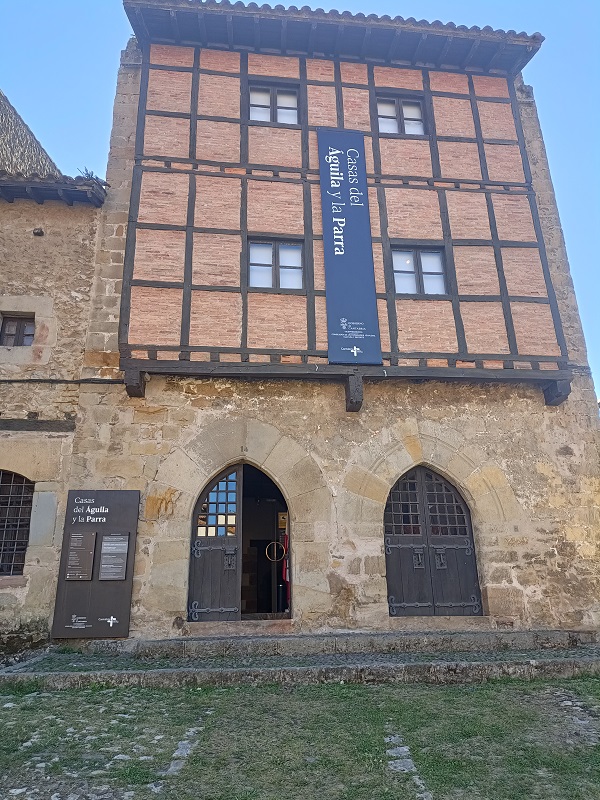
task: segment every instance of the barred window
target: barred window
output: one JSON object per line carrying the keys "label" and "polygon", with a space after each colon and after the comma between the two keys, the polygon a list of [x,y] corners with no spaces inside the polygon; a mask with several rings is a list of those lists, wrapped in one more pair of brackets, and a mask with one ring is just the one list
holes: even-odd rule
{"label": "barred window", "polygon": [[22,575],[25,562],[25,555],[29,540],[30,525],[34,488],[34,483],[22,476],[11,472],[0,470],[0,575]]}

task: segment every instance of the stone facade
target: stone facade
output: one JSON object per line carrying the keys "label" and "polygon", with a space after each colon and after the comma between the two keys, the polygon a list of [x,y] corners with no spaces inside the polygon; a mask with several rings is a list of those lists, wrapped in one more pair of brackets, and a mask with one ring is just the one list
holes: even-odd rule
{"label": "stone facade", "polygon": [[[103,210],[21,202],[3,207],[2,264],[10,264],[9,294],[39,302],[49,320],[30,364],[0,361],[3,378],[54,378],[54,384],[2,385],[2,417],[76,421],[74,432],[0,431],[0,467],[36,480],[36,499],[24,577],[0,578],[0,623],[7,629],[51,619],[68,488],[137,489],[141,494],[132,612],[132,635],[142,637],[248,631],[250,623],[187,623],[187,588],[192,510],[203,487],[227,466],[243,462],[259,467],[279,486],[289,507],[293,614],[277,629],[298,630],[328,628],[450,630],[467,627],[597,628],[600,623],[600,492],[597,407],[544,148],[531,91],[517,81],[518,98],[548,261],[574,374],[571,396],[557,408],[546,405],[541,390],[529,384],[401,379],[366,382],[364,405],[359,413],[345,412],[342,385],[327,381],[219,379],[157,376],[148,379],[145,397],[128,397],[119,367],[118,328],[140,88],[141,57],[134,41],[122,55],[107,178],[111,187]],[[471,511],[484,606],[484,618],[448,617],[391,618],[388,614],[382,515],[391,486],[414,465],[428,465],[458,488]],[[209,69],[232,70],[228,53],[205,50],[201,60]],[[231,78],[224,78],[207,94],[207,103],[229,95]],[[32,253],[31,227],[45,228],[44,252]],[[483,256],[477,281],[489,281]],[[189,66],[185,48],[179,49],[181,66]],[[448,111],[448,124],[459,124],[461,118]],[[487,108],[482,109],[482,120],[491,125]],[[471,164],[467,150],[456,156]],[[157,97],[162,92],[160,81],[152,90]],[[308,65],[316,76],[320,61]],[[264,57],[253,56],[258,71]],[[175,105],[179,95],[166,93]]]}

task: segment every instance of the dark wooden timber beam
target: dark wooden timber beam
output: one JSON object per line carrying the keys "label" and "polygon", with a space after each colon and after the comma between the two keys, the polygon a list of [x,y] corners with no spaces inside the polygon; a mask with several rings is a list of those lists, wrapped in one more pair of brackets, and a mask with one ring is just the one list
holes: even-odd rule
{"label": "dark wooden timber beam", "polygon": [[307,52],[310,57],[314,56],[315,43],[316,37],[317,27],[317,23],[312,23],[310,29],[309,37],[308,41]]}
{"label": "dark wooden timber beam", "polygon": [[284,55],[287,53],[287,19],[283,19],[281,29],[281,50]]}
{"label": "dark wooden timber beam", "polygon": [[445,63],[444,60],[446,57],[453,42],[453,36],[448,35],[438,58],[437,65],[440,67]]}
{"label": "dark wooden timber beam", "polygon": [[557,406],[563,403],[568,397],[571,391],[571,382],[568,380],[558,380],[552,381],[544,388],[544,394],[545,404],[549,406]]}
{"label": "dark wooden timber beam", "polygon": [[200,41],[202,45],[208,44],[208,38],[204,14],[200,11],[198,14],[198,19],[199,35]]}
{"label": "dark wooden timber beam", "polygon": [[143,398],[145,396],[146,378],[145,373],[140,370],[126,370],[124,376],[126,390],[129,397]]}
{"label": "dark wooden timber beam", "polygon": [[363,385],[363,380],[360,374],[353,373],[347,376],[345,383],[346,411],[349,412],[357,412],[361,410],[364,398]]}
{"label": "dark wooden timber beam", "polygon": [[471,45],[466,56],[463,60],[461,66],[464,70],[468,66],[472,59],[480,44],[480,40],[476,39]]}
{"label": "dark wooden timber beam", "polygon": [[135,11],[136,22],[140,29],[145,40],[149,42],[151,38],[143,15],[143,10],[139,8],[136,8]]}
{"label": "dark wooden timber beam", "polygon": [[254,18],[254,49],[259,52],[261,45],[260,17],[256,16]]}
{"label": "dark wooden timber beam", "polygon": [[59,198],[69,206],[73,206],[73,201],[62,188],[57,190]]}
{"label": "dark wooden timber beam", "polygon": [[402,33],[401,29],[396,29],[393,34],[391,41],[386,54],[385,59],[387,61],[392,61],[393,54],[397,50],[397,46],[401,37]]}
{"label": "dark wooden timber beam", "polygon": [[421,34],[420,38],[414,53],[413,58],[414,62],[417,63],[421,54],[423,48],[427,40],[428,35],[424,33],[425,34]]}
{"label": "dark wooden timber beam", "polygon": [[35,188],[30,186],[25,187],[26,194],[38,204],[41,205],[44,203],[44,199],[42,195]]}
{"label": "dark wooden timber beam", "polygon": [[363,59],[365,58],[368,47],[370,40],[372,30],[370,27],[366,27],[361,46],[360,54],[360,58]]}
{"label": "dark wooden timber beam", "polygon": [[488,71],[492,69],[498,61],[502,55],[506,47],[506,43],[502,42],[495,51],[489,61],[486,68]]}
{"label": "dark wooden timber beam", "polygon": [[170,10],[169,13],[170,17],[170,21],[172,33],[174,38],[177,43],[181,43],[181,35],[178,22],[177,16],[177,12],[174,10]]}
{"label": "dark wooden timber beam", "polygon": [[229,48],[234,48],[233,22],[233,18],[231,14],[228,14],[226,18],[227,39]]}
{"label": "dark wooden timber beam", "polygon": [[343,24],[338,24],[337,30],[331,54],[334,55],[338,54],[340,51],[340,47],[345,28]]}

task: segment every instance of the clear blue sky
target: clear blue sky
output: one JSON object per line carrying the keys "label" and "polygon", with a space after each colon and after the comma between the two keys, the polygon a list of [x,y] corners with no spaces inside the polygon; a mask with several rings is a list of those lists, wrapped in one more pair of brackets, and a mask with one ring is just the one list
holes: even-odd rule
{"label": "clear blue sky", "polygon": [[[593,372],[600,394],[600,248],[598,242],[600,211],[599,103],[598,31],[600,27],[600,3],[596,0],[576,0],[566,3],[555,0],[395,0],[341,0],[333,5],[319,2],[311,6],[356,12],[398,15],[415,18],[532,32],[540,31],[547,40],[524,72],[525,81],[533,85],[544,133]],[[22,2],[0,1],[0,27],[4,33],[0,55],[0,86],[64,173],[74,175],[85,166],[104,176],[105,172],[119,55],[131,32],[120,0],[29,0]]]}

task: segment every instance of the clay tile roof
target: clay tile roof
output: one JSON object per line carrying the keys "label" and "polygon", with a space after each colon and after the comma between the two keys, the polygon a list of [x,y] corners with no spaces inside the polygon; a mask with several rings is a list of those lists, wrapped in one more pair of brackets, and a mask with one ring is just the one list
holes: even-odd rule
{"label": "clay tile roof", "polygon": [[[228,0],[124,0],[124,6],[138,40],[145,44],[149,42],[222,47],[257,52],[349,59],[396,65],[410,65],[457,69],[479,73],[516,75],[539,49],[544,39],[541,34],[463,25],[396,16],[357,13],[317,8],[235,2]],[[367,9],[371,0],[363,0]]]}
{"label": "clay tile roof", "polygon": [[43,147],[1,90],[0,92],[0,199],[12,203],[17,199],[27,199],[42,204],[47,200],[57,200],[72,205],[77,201],[100,207],[105,200],[106,192],[102,181],[85,177],[73,178],[63,175]]}
{"label": "clay tile roof", "polygon": [[13,174],[20,174],[26,177],[33,175],[44,177],[59,177],[61,174],[59,169],[1,90],[0,93],[0,170]]}

